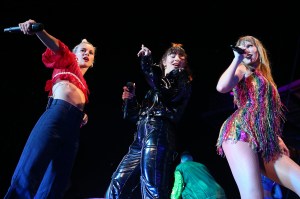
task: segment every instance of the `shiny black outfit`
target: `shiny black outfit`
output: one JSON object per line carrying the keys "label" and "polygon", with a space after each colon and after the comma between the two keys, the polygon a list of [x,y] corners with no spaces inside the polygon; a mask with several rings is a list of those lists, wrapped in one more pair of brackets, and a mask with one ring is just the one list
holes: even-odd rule
{"label": "shiny black outfit", "polygon": [[[128,153],[124,157],[113,174],[108,191],[109,199],[126,199],[131,198],[136,199],[140,198],[147,199],[165,199],[170,198],[169,186],[174,153],[175,151],[174,133],[176,129],[176,125],[180,120],[190,98],[191,94],[191,84],[188,77],[188,73],[184,70],[174,70],[163,77],[161,69],[157,66],[152,64],[152,60],[151,56],[145,56],[141,58],[141,67],[147,81],[151,88],[145,96],[140,105],[135,97],[127,101],[127,114],[126,119],[136,122],[137,127],[132,144],[130,145]],[[133,193],[138,190],[140,196],[134,196]]]}

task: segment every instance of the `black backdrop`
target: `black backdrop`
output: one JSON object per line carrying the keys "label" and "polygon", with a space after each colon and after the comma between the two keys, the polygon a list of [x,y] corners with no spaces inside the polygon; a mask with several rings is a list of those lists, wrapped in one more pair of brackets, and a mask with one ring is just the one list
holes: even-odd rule
{"label": "black backdrop", "polygon": [[[169,47],[171,42],[178,42],[183,44],[189,56],[189,63],[194,73],[193,96],[176,136],[178,152],[187,149],[193,152],[196,160],[207,165],[216,179],[224,188],[230,198],[238,198],[238,192],[225,159],[216,154],[215,145],[220,125],[233,110],[231,95],[217,93],[215,88],[218,78],[232,60],[233,55],[229,45],[234,43],[241,35],[252,35],[260,39],[269,51],[274,78],[279,87],[299,79],[299,44],[300,36],[297,25],[296,5],[286,2],[262,5],[255,1],[234,3],[211,1],[210,3],[196,2],[192,3],[187,1],[179,3],[171,2],[158,3],[150,2],[99,2],[95,4],[89,1],[76,3],[53,1],[44,2],[38,1],[5,1],[1,9],[1,29],[11,27],[31,18],[44,24],[47,31],[72,47],[86,38],[97,47],[96,61],[93,68],[88,71],[85,76],[91,90],[90,103],[87,107],[89,118],[88,125],[82,128],[80,149],[75,164],[69,190],[65,198],[103,197],[113,172],[133,139],[134,125],[126,122],[122,119],[121,106],[122,87],[128,81],[136,82],[138,96],[143,97],[148,87],[140,71],[137,55],[142,43],[153,51],[154,60],[158,62],[165,49]],[[51,76],[51,72],[42,65],[41,56],[45,48],[35,36],[27,36],[20,33],[7,33],[1,32],[1,47],[1,87],[2,129],[0,135],[1,146],[0,183],[0,198],[6,192],[14,169],[27,138],[33,126],[45,108],[48,94],[44,92],[44,83]],[[176,158],[174,165],[178,163]]]}

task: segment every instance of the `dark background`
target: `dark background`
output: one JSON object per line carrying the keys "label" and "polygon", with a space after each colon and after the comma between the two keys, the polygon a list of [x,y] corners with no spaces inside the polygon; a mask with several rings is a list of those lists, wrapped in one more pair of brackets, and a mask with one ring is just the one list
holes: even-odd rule
{"label": "dark background", "polygon": [[[136,82],[137,94],[142,99],[148,87],[140,71],[138,59],[136,55],[142,44],[151,49],[155,62],[159,61],[164,51],[174,42],[182,43],[189,56],[189,63],[194,75],[192,99],[177,131],[177,151],[189,150],[195,155],[195,160],[204,163],[222,186],[230,199],[239,198],[237,188],[225,159],[217,155],[215,146],[220,126],[233,110],[232,97],[228,94],[218,94],[215,88],[219,77],[231,62],[233,54],[229,46],[235,43],[239,36],[252,35],[261,40],[269,52],[273,75],[278,87],[286,86],[300,79],[299,58],[300,37],[299,28],[299,17],[296,4],[286,1],[278,3],[264,3],[252,1],[244,2],[211,1],[200,2],[194,1],[172,2],[162,1],[158,3],[151,1],[132,2],[126,1],[97,2],[87,1],[78,2],[48,1],[6,1],[2,3],[0,15],[2,29],[14,26],[29,19],[33,19],[44,24],[47,31],[61,40],[71,48],[79,43],[84,37],[97,47],[95,66],[87,72],[85,76],[91,91],[90,102],[86,109],[89,116],[89,122],[82,130],[80,148],[74,168],[69,191],[65,198],[103,197],[113,172],[126,152],[133,138],[135,126],[122,120],[121,103],[122,87],[129,81]],[[0,135],[0,198],[6,192],[12,175],[27,138],[33,126],[45,109],[47,101],[47,94],[44,90],[45,81],[51,77],[52,71],[45,68],[41,60],[41,55],[46,47],[34,36],[29,36],[18,33],[1,32],[1,89],[2,129]],[[283,101],[290,109],[284,133],[284,138],[289,147],[295,150],[295,158],[297,162],[300,136],[299,125],[299,84],[295,88],[282,92]],[[286,197],[293,198],[292,193],[285,191]],[[180,161],[177,157],[174,166]]]}

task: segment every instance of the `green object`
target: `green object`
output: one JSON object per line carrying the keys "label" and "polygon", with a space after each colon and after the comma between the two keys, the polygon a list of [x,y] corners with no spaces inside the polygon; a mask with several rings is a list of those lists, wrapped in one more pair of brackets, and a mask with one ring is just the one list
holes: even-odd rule
{"label": "green object", "polygon": [[214,178],[210,173],[206,166],[200,163],[193,161],[189,160],[184,162],[182,161],[176,168],[174,174],[174,183],[171,195],[171,199],[226,199],[225,193],[222,187],[216,182]]}

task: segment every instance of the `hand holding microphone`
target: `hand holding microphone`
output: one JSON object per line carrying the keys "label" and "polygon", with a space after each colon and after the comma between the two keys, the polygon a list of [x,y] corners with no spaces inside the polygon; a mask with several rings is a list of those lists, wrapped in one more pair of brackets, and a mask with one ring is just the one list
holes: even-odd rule
{"label": "hand holding microphone", "polygon": [[133,98],[135,95],[135,83],[131,82],[127,82],[126,86],[123,87],[123,91],[122,98],[124,101],[123,111],[124,115],[123,113],[123,118],[125,119],[127,115],[128,104],[128,100]]}
{"label": "hand holding microphone", "polygon": [[31,35],[35,33],[43,30],[44,29],[44,25],[41,23],[37,23],[33,20],[29,20],[23,23],[20,23],[19,26],[7,28],[4,29],[4,32],[23,32],[25,34]]}
{"label": "hand holding microphone", "polygon": [[239,47],[232,45],[229,46],[233,49],[231,50],[233,50],[239,53],[240,54],[244,54],[245,52],[245,50]]}

